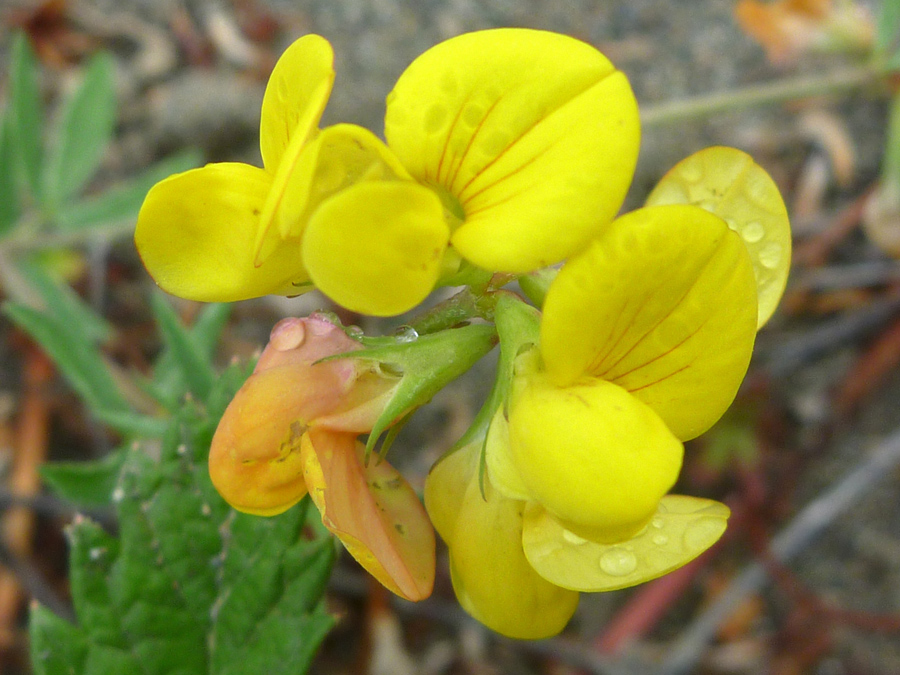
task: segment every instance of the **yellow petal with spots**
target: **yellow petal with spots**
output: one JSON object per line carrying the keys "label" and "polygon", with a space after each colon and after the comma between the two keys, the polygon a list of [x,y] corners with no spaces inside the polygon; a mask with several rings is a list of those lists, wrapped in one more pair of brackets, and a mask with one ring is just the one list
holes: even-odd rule
{"label": "yellow petal with spots", "polygon": [[616,543],[604,544],[587,540],[567,530],[536,504],[529,504],[524,513],[523,544],[528,561],[542,577],[559,586],[585,592],[611,591],[643,583],[668,573],[688,563],[713,545],[725,531],[730,511],[725,505],[715,501],[671,494],[660,501],[657,511],[643,530],[633,537]]}
{"label": "yellow petal with spots", "polygon": [[323,524],[341,540],[347,550],[366,570],[391,591],[407,600],[418,601],[427,598],[432,592],[435,569],[435,545],[434,532],[425,511],[414,490],[397,471],[386,462],[373,457],[366,466],[363,460],[366,448],[351,435],[313,429],[301,438],[301,450],[306,482],[312,499],[321,513]]}
{"label": "yellow petal with spots", "polygon": [[227,302],[273,294],[296,295],[310,288],[309,279],[302,265],[299,242],[295,240],[283,241],[261,266],[254,266],[253,249],[262,208],[272,184],[270,175],[261,169],[240,163],[218,163],[172,176],[155,185],[148,194],[141,209],[135,232],[135,242],[143,263],[159,286],[168,292],[180,297],[207,302]]}
{"label": "yellow petal with spots", "polygon": [[582,536],[611,540],[620,539],[637,531],[653,513],[660,498],[671,489],[681,468],[683,446],[649,407],[616,385],[602,380],[584,380],[581,384],[560,388],[540,374],[532,377],[513,394],[509,414],[509,445],[513,461],[532,498]]}
{"label": "yellow petal with spots", "polygon": [[452,583],[460,603],[469,614],[496,632],[518,639],[539,639],[553,636],[562,630],[574,612],[578,602],[578,594],[559,587],[540,577],[526,560],[522,547],[522,518],[525,502],[506,499],[495,490],[486,478],[484,496],[478,480],[478,465],[481,443],[473,443],[439,461],[426,479],[425,504],[432,521],[449,548]]}
{"label": "yellow petal with spots", "polygon": [[723,218],[729,226],[740,235],[751,256],[758,288],[758,327],[764,325],[774,312],[785,288],[790,267],[791,249],[791,232],[787,211],[779,191],[771,177],[744,152],[728,147],[712,147],[700,151],[681,161],[665,175],[647,199],[647,206],[670,204],[695,204]]}
{"label": "yellow petal with spots", "polygon": [[376,316],[396,315],[413,308],[431,292],[440,275],[442,256],[447,245],[448,231],[440,201],[432,191],[414,183],[402,181],[369,181],[359,183],[342,191],[324,202],[311,217],[303,238],[303,261],[316,286],[337,303],[353,311]]}
{"label": "yellow petal with spots", "polygon": [[617,219],[602,237],[564,266],[546,294],[541,330],[541,351],[549,376],[559,385],[571,385],[587,375],[616,383],[651,407],[682,442],[707,430],[730,406],[749,364],[757,326],[756,284],[749,255],[739,236],[728,228],[722,219],[695,206],[674,205],[642,208]]}
{"label": "yellow petal with spots", "polygon": [[619,208],[632,177],[640,139],[637,107],[627,79],[599,52],[583,42],[560,34],[524,29],[498,29],[462,35],[435,46],[416,59],[403,74],[388,99],[385,132],[389,145],[416,179],[437,188],[465,219],[453,235],[452,244],[466,259],[485,269],[522,273],[555,263],[574,253],[609,222]]}
{"label": "yellow petal with spots", "polygon": [[316,127],[327,102],[334,81],[333,52],[330,44],[322,36],[311,34],[297,39],[279,58],[268,81],[262,104],[260,131],[260,147],[265,169],[276,173],[291,143],[299,148],[305,144]]}

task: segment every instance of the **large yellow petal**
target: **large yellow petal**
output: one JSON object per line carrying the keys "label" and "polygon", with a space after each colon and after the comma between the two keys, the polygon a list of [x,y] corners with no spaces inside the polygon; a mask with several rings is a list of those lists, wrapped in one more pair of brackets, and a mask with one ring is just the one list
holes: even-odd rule
{"label": "large yellow petal", "polygon": [[544,376],[536,375],[517,387],[510,405],[509,422],[509,445],[515,466],[532,497],[573,530],[584,536],[609,541],[629,536],[641,528],[656,509],[659,499],[673,486],[681,467],[683,446],[649,407],[614,384],[601,380],[592,380],[562,388],[555,386]]}
{"label": "large yellow petal", "polygon": [[541,576],[559,586],[585,592],[611,591],[639,584],[661,576],[684,565],[712,546],[724,533],[730,512],[726,506],[715,501],[671,494],[662,499],[655,514],[645,528],[634,537],[616,543],[604,544],[587,540],[567,530],[535,503],[529,504],[524,513],[523,547],[528,560]]}
{"label": "large yellow petal", "polygon": [[440,274],[442,257],[447,244],[448,230],[440,201],[432,191],[414,183],[402,181],[368,181],[349,187],[323,203],[312,216],[303,237],[303,262],[317,287],[337,303],[353,311],[376,316],[396,315],[415,307],[431,292]]}
{"label": "large yellow petal", "polygon": [[630,183],[638,151],[639,127],[636,103],[625,76],[593,47],[565,35],[525,29],[498,29],[462,35],[435,46],[416,59],[403,74],[388,99],[385,131],[388,143],[416,179],[439,189],[459,205],[465,221],[453,235],[452,243],[466,259],[485,269],[522,273],[557,262],[577,251],[615,215]]}
{"label": "large yellow petal", "polygon": [[141,209],[135,232],[135,242],[143,263],[159,286],[177,296],[207,302],[234,301],[276,293],[294,295],[309,289],[309,279],[303,269],[298,240],[287,240],[259,267],[254,266],[253,248],[261,212],[271,186],[271,176],[261,169],[240,163],[221,163],[210,165],[172,176],[155,185],[148,194]]}
{"label": "large yellow petal", "polygon": [[695,204],[723,218],[730,227],[740,234],[751,256],[758,288],[758,327],[763,326],[773,313],[784,291],[790,267],[791,249],[791,231],[787,211],[777,186],[769,175],[744,152],[728,147],[711,147],[700,151],[681,161],[665,175],[647,199],[647,206],[667,204]]}
{"label": "large yellow petal", "polygon": [[541,350],[549,375],[560,385],[569,385],[586,376],[609,379],[649,405],[681,441],[691,439],[709,428],[730,405],[747,370],[755,336],[757,321],[756,286],[749,255],[739,236],[728,228],[722,219],[698,207],[677,205],[641,208],[616,220],[602,237],[564,266],[546,294],[541,332]]}
{"label": "large yellow petal", "polygon": [[435,568],[435,545],[434,532],[425,511],[414,490],[397,471],[386,462],[373,457],[366,466],[363,461],[365,450],[352,434],[341,434],[313,428],[300,441],[305,476],[311,497],[322,515],[323,524],[339,538],[345,547],[364,568],[391,591],[407,600],[418,601],[427,598],[432,592]]}
{"label": "large yellow petal", "polygon": [[275,66],[268,82],[262,103],[260,133],[260,147],[264,165],[268,171],[275,172],[283,160],[289,145],[295,145],[295,152],[306,143],[318,123],[327,102],[334,80],[333,53],[331,46],[326,39],[318,35],[310,34],[297,39],[281,56]]}
{"label": "large yellow petal", "polygon": [[425,503],[430,517],[449,548],[452,582],[461,606],[475,618],[496,632],[518,639],[539,639],[553,636],[562,630],[576,609],[579,594],[561,588],[540,577],[526,560],[522,548],[522,514],[526,503],[503,498],[485,478],[485,491],[483,496],[478,479],[478,460],[481,443],[473,443],[443,459],[432,470],[425,485]]}

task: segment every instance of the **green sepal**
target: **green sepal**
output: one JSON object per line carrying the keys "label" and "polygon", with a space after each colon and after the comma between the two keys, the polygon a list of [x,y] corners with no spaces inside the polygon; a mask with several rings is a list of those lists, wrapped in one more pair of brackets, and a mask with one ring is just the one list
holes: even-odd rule
{"label": "green sepal", "polygon": [[450,382],[467,371],[497,344],[497,335],[493,326],[485,324],[470,325],[421,336],[411,332],[395,337],[364,341],[370,348],[341,355],[332,358],[350,358],[375,362],[388,371],[401,374],[399,384],[395,387],[393,395],[372,429],[367,442],[367,454],[372,450],[381,434],[399,419],[427,402]]}
{"label": "green sepal", "polygon": [[518,278],[518,282],[521,289],[527,298],[533,302],[536,307],[542,308],[547,293],[551,284],[558,274],[559,270],[556,268],[550,267],[538,270]]}

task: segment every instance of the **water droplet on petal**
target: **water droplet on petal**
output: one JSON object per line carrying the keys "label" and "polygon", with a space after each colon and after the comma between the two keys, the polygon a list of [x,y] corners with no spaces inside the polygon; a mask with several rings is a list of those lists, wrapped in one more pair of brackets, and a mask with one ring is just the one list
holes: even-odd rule
{"label": "water droplet on petal", "polygon": [[602,554],[599,561],[599,565],[603,572],[612,576],[625,576],[634,572],[637,566],[637,561],[633,552],[621,547],[612,547]]}
{"label": "water droplet on petal", "polygon": [[669,540],[667,536],[663,534],[657,534],[652,537],[652,544],[659,546],[663,546],[667,544]]}
{"label": "water droplet on petal", "polygon": [[664,525],[664,521],[662,518],[656,517],[654,518],[653,518],[651,522],[651,526],[656,529],[661,529]]}
{"label": "water droplet on petal", "polygon": [[762,266],[769,269],[773,269],[777,267],[781,261],[782,257],[782,248],[780,244],[773,242],[764,246],[759,252],[759,261]]}
{"label": "water droplet on petal", "polygon": [[761,222],[757,221],[752,221],[747,223],[740,232],[745,241],[752,243],[758,242],[763,238],[765,231]]}
{"label": "water droplet on petal", "polygon": [[447,117],[447,109],[441,105],[435,104],[430,107],[426,112],[424,119],[425,132],[428,134],[436,134],[444,128]]}
{"label": "water droplet on petal", "polygon": [[571,544],[576,545],[582,545],[588,542],[587,540],[569,531],[564,529],[562,536],[565,541]]}
{"label": "water droplet on petal", "polygon": [[412,342],[418,339],[419,336],[416,330],[410,326],[404,326],[395,331],[394,336],[398,342],[404,343],[408,342]]}

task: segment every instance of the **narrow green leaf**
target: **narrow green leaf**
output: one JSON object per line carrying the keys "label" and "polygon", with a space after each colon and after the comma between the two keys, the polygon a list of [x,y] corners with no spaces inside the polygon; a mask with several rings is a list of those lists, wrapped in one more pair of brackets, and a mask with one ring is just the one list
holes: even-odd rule
{"label": "narrow green leaf", "polygon": [[114,411],[131,409],[117,386],[110,370],[92,342],[81,331],[79,326],[68,324],[54,317],[24,305],[15,303],[4,303],[2,310],[12,321],[31,336],[50,356],[71,385],[92,409]]}
{"label": "narrow green leaf", "polygon": [[125,184],[114,187],[98,195],[87,198],[70,205],[62,204],[57,215],[56,223],[61,230],[69,231],[97,226],[107,226],[119,223],[132,223],[136,221],[139,210],[147,193],[153,185],[175,173],[179,173],[198,166],[202,160],[199,151],[189,150],[165,159],[151,166],[139,176]]}
{"label": "narrow green leaf", "polygon": [[102,342],[110,338],[112,329],[108,322],[100,316],[67,285],[59,283],[39,264],[23,259],[17,266],[19,271],[31,287],[38,292],[43,304],[41,308],[47,314],[54,317],[64,324],[76,327],[91,342]]}
{"label": "narrow green leaf", "polygon": [[881,11],[877,23],[875,46],[875,52],[889,52],[891,48],[896,46],[896,42],[900,33],[900,0],[882,0]]}
{"label": "narrow green leaf", "polygon": [[15,226],[21,212],[16,167],[15,150],[13,143],[11,115],[7,113],[0,116],[0,240]]}
{"label": "narrow green leaf", "polygon": [[211,390],[216,376],[209,356],[198,343],[193,340],[190,332],[180,321],[173,308],[161,293],[155,293],[151,298],[151,306],[165,345],[172,355],[181,375],[188,386],[190,392],[200,400],[205,400]]}
{"label": "narrow green leaf", "polygon": [[99,409],[93,411],[97,419],[126,437],[143,438],[159,438],[164,434],[168,424],[167,419],[130,411],[110,411]]}
{"label": "narrow green leaf", "polygon": [[114,85],[114,64],[112,56],[106,53],[99,53],[92,58],[85,72],[81,85],[65,103],[55,138],[55,142],[50,149],[46,177],[46,195],[53,211],[80,191],[95,172],[113,134],[116,115],[116,103]]}
{"label": "narrow green leaf", "polygon": [[57,616],[44,606],[34,606],[30,612],[29,629],[31,665],[35,675],[82,675],[84,662],[88,652],[88,640],[84,632],[67,621]]}
{"label": "narrow green leaf", "polygon": [[13,38],[10,53],[10,98],[8,110],[12,118],[12,136],[27,183],[31,190],[32,195],[36,200],[41,201],[41,177],[43,158],[42,138],[44,118],[39,83],[37,60],[26,35],[20,32]]}
{"label": "narrow green leaf", "polygon": [[117,483],[118,477],[125,458],[124,451],[116,451],[99,460],[74,462],[54,462],[45,464],[40,467],[40,475],[55,493],[64,499],[77,505],[87,507],[106,506],[110,504],[113,491]]}

